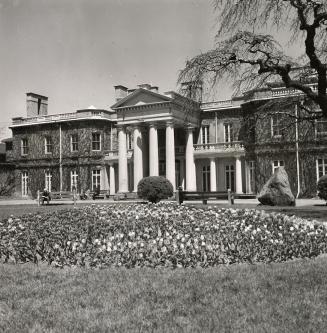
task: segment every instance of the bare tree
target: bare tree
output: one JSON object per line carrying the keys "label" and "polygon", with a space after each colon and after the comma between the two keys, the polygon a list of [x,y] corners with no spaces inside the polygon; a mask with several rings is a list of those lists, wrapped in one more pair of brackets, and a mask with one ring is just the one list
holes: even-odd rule
{"label": "bare tree", "polygon": [[[317,105],[314,111],[303,103],[301,107],[309,113],[309,117],[316,114],[317,108],[321,110],[320,115],[327,118],[327,97],[326,93],[327,83],[326,75],[327,37],[327,0],[213,0],[214,5],[219,23],[216,39],[216,45],[214,49],[195,57],[188,61],[179,76],[179,82],[187,81],[196,83],[209,80],[212,85],[221,80],[231,79],[237,91],[242,91],[262,86],[269,80],[281,79],[287,88],[294,88],[302,92],[308,100]],[[288,56],[278,40],[271,35],[263,33],[271,26],[278,32],[291,31],[290,42],[298,44],[302,54],[296,59]],[[313,77],[318,89],[312,89],[308,84]]]}

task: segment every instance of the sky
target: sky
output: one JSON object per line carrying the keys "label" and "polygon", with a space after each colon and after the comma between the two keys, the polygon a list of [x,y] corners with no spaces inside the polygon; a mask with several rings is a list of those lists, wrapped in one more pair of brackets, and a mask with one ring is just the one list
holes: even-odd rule
{"label": "sky", "polygon": [[[10,131],[5,129],[10,123],[13,117],[26,116],[26,92],[32,92],[47,96],[49,100],[48,114],[74,112],[92,105],[98,108],[108,109],[115,102],[114,93],[114,85],[122,85],[133,88],[142,83],[148,83],[158,86],[160,92],[175,90],[178,73],[183,67],[187,59],[213,47],[215,31],[215,18],[210,0],[0,0],[0,98],[1,102],[0,139],[10,136]],[[223,90],[218,99],[229,98]]]}

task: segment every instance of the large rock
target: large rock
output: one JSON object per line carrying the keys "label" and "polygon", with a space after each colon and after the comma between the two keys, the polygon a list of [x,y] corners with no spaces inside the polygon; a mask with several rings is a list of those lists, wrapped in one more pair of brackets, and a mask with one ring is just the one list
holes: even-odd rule
{"label": "large rock", "polygon": [[277,206],[295,206],[295,200],[294,196],[291,191],[287,173],[283,167],[279,167],[272,176],[263,187],[258,196],[259,202],[264,205]]}

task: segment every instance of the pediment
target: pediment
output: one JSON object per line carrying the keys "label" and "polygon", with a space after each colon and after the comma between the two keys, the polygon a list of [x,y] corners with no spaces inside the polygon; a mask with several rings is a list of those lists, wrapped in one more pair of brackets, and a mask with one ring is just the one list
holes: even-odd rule
{"label": "pediment", "polygon": [[171,98],[168,97],[154,92],[143,89],[137,89],[132,93],[127,96],[112,106],[113,109],[118,108],[135,106],[147,104],[158,103],[164,102],[171,101]]}

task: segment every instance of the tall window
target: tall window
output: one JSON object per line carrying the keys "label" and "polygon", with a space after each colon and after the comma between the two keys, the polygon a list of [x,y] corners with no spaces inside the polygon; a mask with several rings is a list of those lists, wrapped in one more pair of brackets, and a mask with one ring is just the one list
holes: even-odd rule
{"label": "tall window", "polygon": [[77,134],[73,134],[70,136],[71,152],[75,152],[78,151],[78,136]]}
{"label": "tall window", "polygon": [[316,122],[316,134],[319,136],[323,136],[327,135],[327,120],[325,119],[317,119]]}
{"label": "tall window", "polygon": [[21,175],[22,192],[22,196],[24,197],[28,195],[28,173],[27,171],[23,171]]}
{"label": "tall window", "polygon": [[100,151],[101,149],[101,134],[99,133],[92,133],[92,150],[95,151]]}
{"label": "tall window", "polygon": [[273,160],[272,167],[272,171],[273,173],[280,167],[284,166],[284,161],[282,160],[275,160],[274,162]]}
{"label": "tall window", "polygon": [[100,189],[101,172],[101,170],[92,170],[92,190],[95,191],[96,189]]}
{"label": "tall window", "polygon": [[21,155],[27,155],[28,153],[28,140],[25,138],[21,140]]}
{"label": "tall window", "polygon": [[235,176],[234,165],[230,164],[232,165],[226,165],[225,168],[225,182],[226,190],[230,189],[231,191],[235,191]]}
{"label": "tall window", "polygon": [[204,165],[202,169],[202,181],[203,191],[206,192],[210,191],[210,165]]}
{"label": "tall window", "polygon": [[271,136],[274,137],[280,137],[282,135],[281,122],[281,117],[280,113],[277,113],[272,116],[271,117]]}
{"label": "tall window", "polygon": [[165,178],[166,174],[166,162],[161,160],[160,162],[159,160],[159,176],[164,176]]}
{"label": "tall window", "polygon": [[45,188],[50,192],[51,192],[52,184],[52,175],[51,171],[46,171],[45,174]]}
{"label": "tall window", "polygon": [[209,143],[209,125],[206,125],[201,127],[201,144],[205,144]]}
{"label": "tall window", "polygon": [[317,166],[317,180],[321,177],[327,174],[327,158],[320,158],[316,160]]}
{"label": "tall window", "polygon": [[133,148],[132,145],[132,133],[128,132],[127,135],[127,149],[130,150]]}
{"label": "tall window", "polygon": [[224,126],[224,138],[226,143],[228,142],[232,142],[233,140],[233,124],[231,123],[225,123]]}
{"label": "tall window", "polygon": [[76,170],[72,170],[71,173],[71,193],[74,189],[74,187],[76,191],[77,190],[78,178],[78,174]]}
{"label": "tall window", "polygon": [[46,137],[45,138],[45,153],[47,154],[51,154],[53,151],[53,147],[52,138],[48,136]]}

